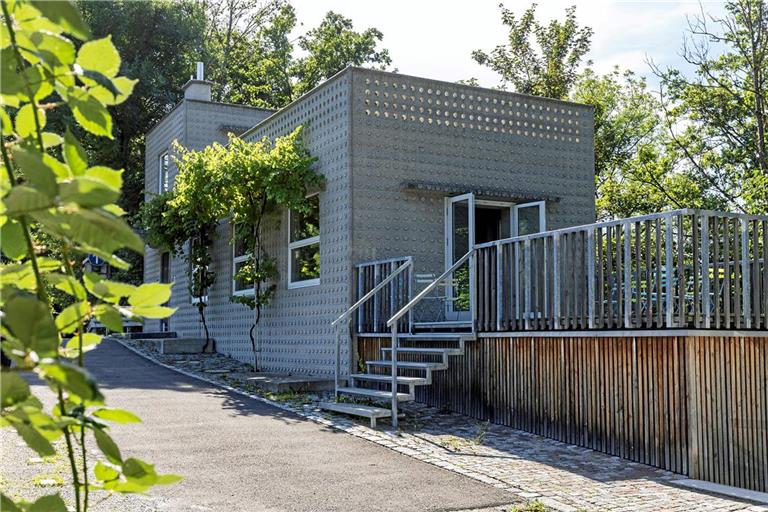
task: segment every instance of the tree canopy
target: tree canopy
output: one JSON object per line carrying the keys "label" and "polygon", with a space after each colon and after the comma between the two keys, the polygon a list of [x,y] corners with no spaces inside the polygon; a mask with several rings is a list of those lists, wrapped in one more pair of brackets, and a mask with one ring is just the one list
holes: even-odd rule
{"label": "tree canopy", "polygon": [[726,5],[726,15],[720,19],[704,13],[690,20],[682,55],[694,71],[690,74],[674,69],[662,69],[654,65],[648,70],[656,74],[660,84],[660,91],[651,91],[637,70],[616,70],[601,76],[594,72],[587,60],[592,30],[577,23],[575,7],[566,9],[564,20],[544,24],[535,19],[535,3],[519,17],[502,6],[502,21],[509,29],[508,41],[489,52],[475,51],[472,55],[475,60],[499,73],[503,89],[589,104],[595,107],[595,171],[598,218],[621,217],[673,208],[698,207],[741,210],[752,213],[768,212],[768,166],[766,142],[766,75],[768,71],[768,9],[764,0],[730,0]]}

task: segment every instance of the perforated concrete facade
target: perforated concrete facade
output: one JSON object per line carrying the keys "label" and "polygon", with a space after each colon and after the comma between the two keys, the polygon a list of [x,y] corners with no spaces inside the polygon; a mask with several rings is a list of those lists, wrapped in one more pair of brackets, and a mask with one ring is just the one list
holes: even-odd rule
{"label": "perforated concrete facade", "polygon": [[[159,192],[159,158],[165,151],[174,156],[173,142],[178,141],[182,146],[192,149],[201,149],[214,142],[226,143],[228,131],[242,132],[270,115],[273,111],[243,106],[185,99],[174,107],[147,135],[145,153],[145,197],[151,197]],[[188,272],[182,257],[171,259],[171,279],[174,283],[170,305],[179,309],[171,320],[171,329],[179,328],[181,332],[192,335],[200,335],[197,310],[191,306],[187,285]],[[160,280],[160,252],[145,246],[144,269],[144,280],[148,282]],[[169,175],[171,185],[178,171],[172,157],[169,163]],[[160,330],[160,321],[147,321],[145,330]]]}
{"label": "perforated concrete facade", "polygon": [[[350,305],[353,292],[352,271],[354,264],[372,259],[412,255],[417,271],[441,272],[444,264],[444,198],[438,194],[403,189],[405,182],[435,182],[460,188],[512,190],[521,197],[551,199],[547,205],[547,226],[554,228],[594,221],[593,111],[586,106],[351,67],[292,104],[259,123],[245,135],[248,141],[285,135],[302,124],[308,149],[318,159],[317,168],[327,182],[320,195],[321,267],[320,285],[305,288],[287,289],[287,213],[283,213],[278,230],[267,238],[268,252],[277,258],[280,273],[276,298],[263,314],[259,329],[262,349],[260,364],[264,370],[327,375],[333,374],[335,338],[329,323]],[[246,307],[231,302],[232,251],[230,227],[221,225],[214,255],[217,282],[209,294],[207,317],[220,351],[250,363],[253,357],[248,336],[252,314]],[[182,131],[197,148],[213,141],[203,123],[213,126],[212,117],[221,116],[220,124],[237,124],[231,111],[218,111],[222,106],[209,103],[202,117],[188,117],[186,129],[172,114],[148,136],[148,167],[155,136],[169,137]],[[171,322],[171,329],[186,334],[201,334],[196,310],[190,306],[186,286],[186,268],[174,263],[174,304],[182,306]],[[156,259],[147,258],[146,279],[157,279],[160,270]],[[147,189],[157,186],[148,175]],[[347,361],[347,346],[341,361]]]}
{"label": "perforated concrete facade", "polygon": [[594,222],[594,191],[593,115],[591,107],[552,100],[369,70],[357,70],[354,76],[353,109],[353,258],[354,262],[412,254],[417,272],[441,272],[444,268],[445,237],[444,196],[432,193],[406,192],[401,188],[405,182],[434,182],[472,189],[507,189],[529,198],[557,198],[547,203],[547,225],[551,228]]}

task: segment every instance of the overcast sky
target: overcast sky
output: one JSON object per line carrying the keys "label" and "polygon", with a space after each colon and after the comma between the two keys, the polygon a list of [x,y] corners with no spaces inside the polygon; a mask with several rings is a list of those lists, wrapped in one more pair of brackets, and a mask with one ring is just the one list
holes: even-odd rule
{"label": "overcast sky", "polygon": [[[475,49],[489,50],[506,40],[506,31],[500,20],[499,0],[444,1],[430,0],[292,0],[298,19],[304,26],[296,29],[302,32],[317,25],[328,10],[334,10],[352,19],[357,30],[374,26],[384,33],[384,46],[390,50],[394,65],[401,73],[451,81],[476,77],[484,87],[498,84],[498,75],[472,61],[470,54]],[[594,68],[600,72],[608,71],[618,64],[624,69],[628,68],[646,76],[650,74],[646,62],[649,58],[664,66],[684,67],[679,55],[687,22],[685,17],[699,14],[702,6],[706,12],[718,15],[724,13],[723,2],[664,1],[540,0],[536,16],[541,20],[562,19],[565,8],[575,3],[580,24],[592,27],[594,34],[589,58],[594,61]],[[509,0],[503,3],[519,14],[530,5],[529,1]]]}

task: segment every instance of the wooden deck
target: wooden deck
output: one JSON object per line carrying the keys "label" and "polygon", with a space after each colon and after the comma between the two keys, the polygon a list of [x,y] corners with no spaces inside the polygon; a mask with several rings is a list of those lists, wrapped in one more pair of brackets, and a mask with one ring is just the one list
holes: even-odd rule
{"label": "wooden deck", "polygon": [[[768,487],[768,263],[768,217],[697,210],[676,211],[556,230],[476,245],[437,279],[415,291],[411,275],[404,272],[379,300],[358,313],[355,361],[375,358],[383,345],[443,347],[438,337],[428,342],[414,337],[413,309],[439,296],[453,303],[452,311],[464,306],[474,340],[466,343],[466,353],[456,357],[445,371],[436,374],[432,385],[417,389],[416,400],[476,417],[709,481],[766,492]],[[360,265],[359,293],[366,293],[402,263],[396,260]],[[422,361],[418,355],[398,350],[393,352],[398,361]]]}

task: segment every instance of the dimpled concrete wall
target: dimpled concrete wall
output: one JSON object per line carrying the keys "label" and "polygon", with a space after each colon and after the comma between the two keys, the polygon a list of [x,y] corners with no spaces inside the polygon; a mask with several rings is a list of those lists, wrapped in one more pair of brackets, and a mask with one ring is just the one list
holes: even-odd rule
{"label": "dimpled concrete wall", "polygon": [[[349,161],[348,154],[350,78],[346,73],[324,84],[277,114],[256,126],[245,138],[252,141],[285,135],[301,124],[305,127],[305,141],[311,153],[318,158],[317,170],[325,176],[326,186],[320,197],[321,235],[321,283],[317,286],[288,290],[287,261],[287,212],[282,212],[277,229],[266,236],[267,252],[277,259],[279,275],[277,292],[272,304],[263,311],[258,332],[262,349],[260,363],[262,370],[330,375],[334,372],[335,338],[330,326],[331,321],[346,308],[349,301]],[[216,338],[218,351],[247,362],[254,361],[248,332],[252,321],[252,313],[247,307],[230,301],[232,290],[232,251],[230,226],[222,224],[217,231],[218,239],[214,249],[213,264],[218,279],[210,291],[206,315],[211,334]],[[186,335],[200,335],[202,331],[196,309],[190,304],[186,286],[187,269],[180,259],[174,262],[173,271],[175,282],[173,304],[181,309],[172,318],[171,329]],[[216,112],[201,112],[200,116],[189,118],[187,133],[190,147],[201,147],[212,141],[204,126]]]}
{"label": "dimpled concrete wall", "polygon": [[[214,142],[226,143],[227,139],[227,130],[241,132],[270,115],[272,111],[236,105],[189,100],[183,100],[148,133],[145,154],[145,197],[149,198],[158,192],[159,182],[159,156],[166,151],[174,155],[172,148],[173,141],[177,141],[185,147],[192,149],[201,149]],[[174,283],[170,305],[179,308],[171,320],[171,330],[176,330],[181,335],[201,335],[202,331],[197,310],[191,304],[187,287],[188,268],[182,257],[174,257],[171,263],[171,279]],[[144,282],[158,281],[160,277],[160,252],[146,246],[144,262]],[[158,330],[161,322],[149,320],[145,326],[145,330]],[[177,172],[173,158],[170,159],[169,172],[172,184]]]}
{"label": "dimpled concrete wall", "polygon": [[352,109],[353,170],[353,262],[408,255],[414,256],[416,271],[441,272],[444,268],[444,198],[438,195],[402,191],[403,182],[423,181],[472,186],[481,189],[504,189],[535,197],[557,197],[547,205],[548,229],[594,222],[594,191],[593,115],[591,107],[541,98],[375,71],[358,69],[354,73]]}

